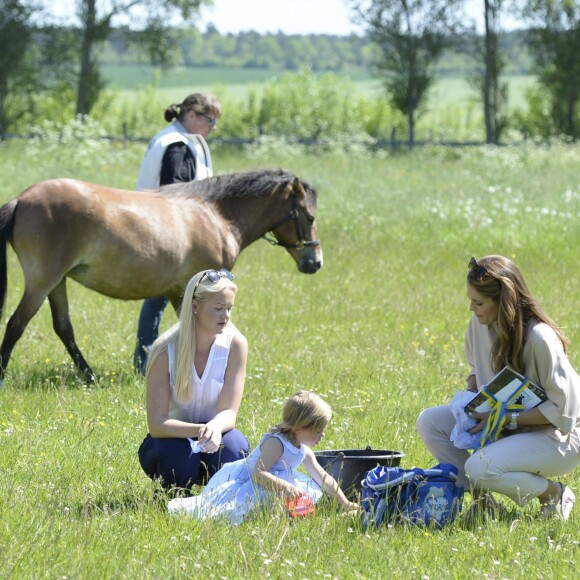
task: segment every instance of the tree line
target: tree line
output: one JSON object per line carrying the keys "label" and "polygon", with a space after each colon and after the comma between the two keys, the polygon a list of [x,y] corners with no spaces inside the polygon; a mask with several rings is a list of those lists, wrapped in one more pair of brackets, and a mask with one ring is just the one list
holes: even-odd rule
{"label": "tree line", "polygon": [[[377,56],[378,48],[365,37],[354,34],[346,36],[323,34],[289,35],[282,32],[262,34],[252,31],[222,34],[211,24],[204,32],[190,26],[172,31],[176,44],[168,62],[153,62],[153,64],[186,67],[222,67],[298,71],[305,67],[317,72],[333,72],[367,76]],[[113,30],[99,52],[99,62],[104,64],[125,65],[143,63],[143,54],[138,47],[128,42],[131,32],[124,26]],[[506,33],[502,40],[502,49],[507,54],[509,73],[522,74],[529,72],[532,63],[523,38],[525,32],[517,30]],[[468,74],[474,70],[474,60],[458,48],[451,46],[442,59],[436,63],[436,72],[440,75]],[[466,32],[463,42],[469,44],[477,39],[476,33]]]}
{"label": "tree line", "polygon": [[[0,0],[0,134],[4,133],[37,108],[40,94],[74,95],[76,115],[89,115],[103,94],[105,84],[100,67],[104,61],[117,63],[146,61],[166,66],[236,66],[240,67],[325,70],[336,71],[368,70],[382,80],[388,105],[406,117],[409,145],[413,145],[418,114],[424,107],[437,73],[442,71],[442,59],[467,73],[483,107],[486,141],[498,144],[508,123],[507,85],[502,78],[508,70],[510,49],[519,43],[525,48],[523,60],[539,78],[538,88],[528,96],[529,113],[526,121],[530,129],[545,136],[554,134],[579,137],[578,113],[580,98],[580,11],[578,0],[480,0],[484,21],[484,34],[477,34],[465,14],[465,0],[349,0],[353,18],[363,25],[364,36],[297,35],[245,33],[223,35],[211,26],[203,33],[194,28],[195,17],[206,0],[119,0],[113,4],[104,0],[77,0],[75,13],[60,22],[52,18],[49,0]],[[517,12],[527,29],[518,33],[505,34],[502,27],[504,17]],[[121,18],[130,19],[131,26],[119,24]],[[163,24],[173,22],[178,16],[182,26]]]}
{"label": "tree line", "polygon": [[[373,48],[364,37],[355,35],[341,36],[320,34],[300,35],[287,35],[282,32],[262,34],[252,31],[222,34],[212,24],[203,32],[191,26],[173,30],[174,46],[169,58],[169,64],[189,67],[211,67],[260,68],[284,70],[298,70],[305,66],[318,71],[331,71],[338,72],[367,69],[371,61]],[[143,60],[138,47],[127,42],[130,32],[127,26],[113,30],[99,57],[102,62],[121,64],[134,64]],[[167,62],[154,62],[154,64],[168,64]]]}

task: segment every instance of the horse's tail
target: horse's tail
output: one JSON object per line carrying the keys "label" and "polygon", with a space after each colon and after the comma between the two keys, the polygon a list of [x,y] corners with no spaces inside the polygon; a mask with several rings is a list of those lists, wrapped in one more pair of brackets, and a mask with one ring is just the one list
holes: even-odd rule
{"label": "horse's tail", "polygon": [[0,319],[1,319],[5,303],[7,291],[7,246],[12,237],[12,233],[14,220],[14,216],[17,203],[16,198],[0,207]]}

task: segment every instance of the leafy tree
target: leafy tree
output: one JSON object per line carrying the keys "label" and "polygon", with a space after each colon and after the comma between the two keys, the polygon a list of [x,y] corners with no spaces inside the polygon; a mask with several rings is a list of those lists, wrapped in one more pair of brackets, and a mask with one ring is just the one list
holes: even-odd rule
{"label": "leafy tree", "polygon": [[187,37],[182,40],[183,59],[186,66],[193,66],[197,61],[199,56],[202,52],[203,41],[202,34],[196,29],[188,28],[184,30],[187,33]]}
{"label": "leafy tree", "polygon": [[25,114],[32,107],[34,90],[39,84],[38,77],[34,64],[33,54],[31,50],[33,46],[33,31],[29,23],[36,9],[19,0],[0,0],[0,135],[5,134],[10,126]]}
{"label": "leafy tree", "polygon": [[410,147],[414,144],[417,112],[426,99],[428,92],[434,81],[434,65],[445,49],[453,45],[455,36],[462,28],[461,0],[350,0],[356,15],[366,27],[370,40],[378,46],[379,50],[375,64],[376,69],[384,78],[384,85],[392,106],[407,117]]}
{"label": "leafy tree", "polygon": [[210,4],[212,0],[76,0],[76,21],[73,23],[79,25],[80,30],[78,51],[79,52],[76,113],[82,115],[89,114],[104,86],[104,82],[100,73],[97,55],[97,49],[109,36],[118,21],[127,20],[131,21],[131,27],[128,31],[128,39],[142,47],[155,63],[166,64],[177,58],[183,58],[178,51],[174,34],[171,26],[175,17],[181,17],[186,21],[192,18],[203,4]]}
{"label": "leafy tree", "polygon": [[507,61],[500,48],[500,17],[503,6],[503,0],[483,0],[484,30],[484,37],[474,37],[470,35],[468,39],[469,48],[479,65],[478,70],[471,77],[471,81],[483,101],[486,143],[498,144],[502,133],[507,127],[508,122],[506,113],[508,97],[508,83],[500,80],[500,76],[506,67]]}
{"label": "leafy tree", "polygon": [[258,68],[274,68],[278,62],[282,61],[282,54],[278,44],[273,37],[269,35],[257,39],[253,46],[253,53],[254,53],[252,65]]}
{"label": "leafy tree", "polygon": [[580,137],[580,125],[578,121],[578,110],[580,103],[580,3],[576,0],[525,0],[523,11],[524,16],[530,26],[528,37],[530,48],[534,56],[540,84],[547,90],[552,117],[557,131],[574,139]]}
{"label": "leafy tree", "polygon": [[289,36],[287,40],[287,47],[285,67],[291,70],[300,70],[302,67],[311,65],[316,59],[317,54],[313,45],[309,40],[308,37],[302,36]]}

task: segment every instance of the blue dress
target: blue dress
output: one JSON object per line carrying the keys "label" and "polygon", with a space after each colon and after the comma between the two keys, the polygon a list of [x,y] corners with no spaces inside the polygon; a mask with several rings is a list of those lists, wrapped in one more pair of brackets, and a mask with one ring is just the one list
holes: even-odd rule
{"label": "blue dress", "polygon": [[231,525],[238,525],[255,508],[259,506],[266,507],[272,494],[252,479],[253,470],[261,454],[261,443],[272,437],[278,438],[283,446],[282,457],[270,468],[270,473],[294,485],[311,498],[315,504],[323,496],[319,486],[312,478],[297,470],[303,461],[305,453],[305,446],[296,447],[282,435],[269,433],[263,436],[259,446],[246,458],[226,464],[212,477],[200,495],[187,498],[179,498],[171,500],[168,505],[169,512],[176,514],[187,514],[198,519],[225,517]]}

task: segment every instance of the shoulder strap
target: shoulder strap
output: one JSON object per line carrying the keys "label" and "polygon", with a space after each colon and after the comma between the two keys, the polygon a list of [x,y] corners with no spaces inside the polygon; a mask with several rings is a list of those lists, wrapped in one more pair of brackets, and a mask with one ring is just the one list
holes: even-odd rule
{"label": "shoulder strap", "polygon": [[383,490],[396,486],[401,485],[416,476],[415,470],[407,470],[397,467],[390,467],[380,466],[368,472],[365,478],[361,483],[362,486],[376,491]]}

